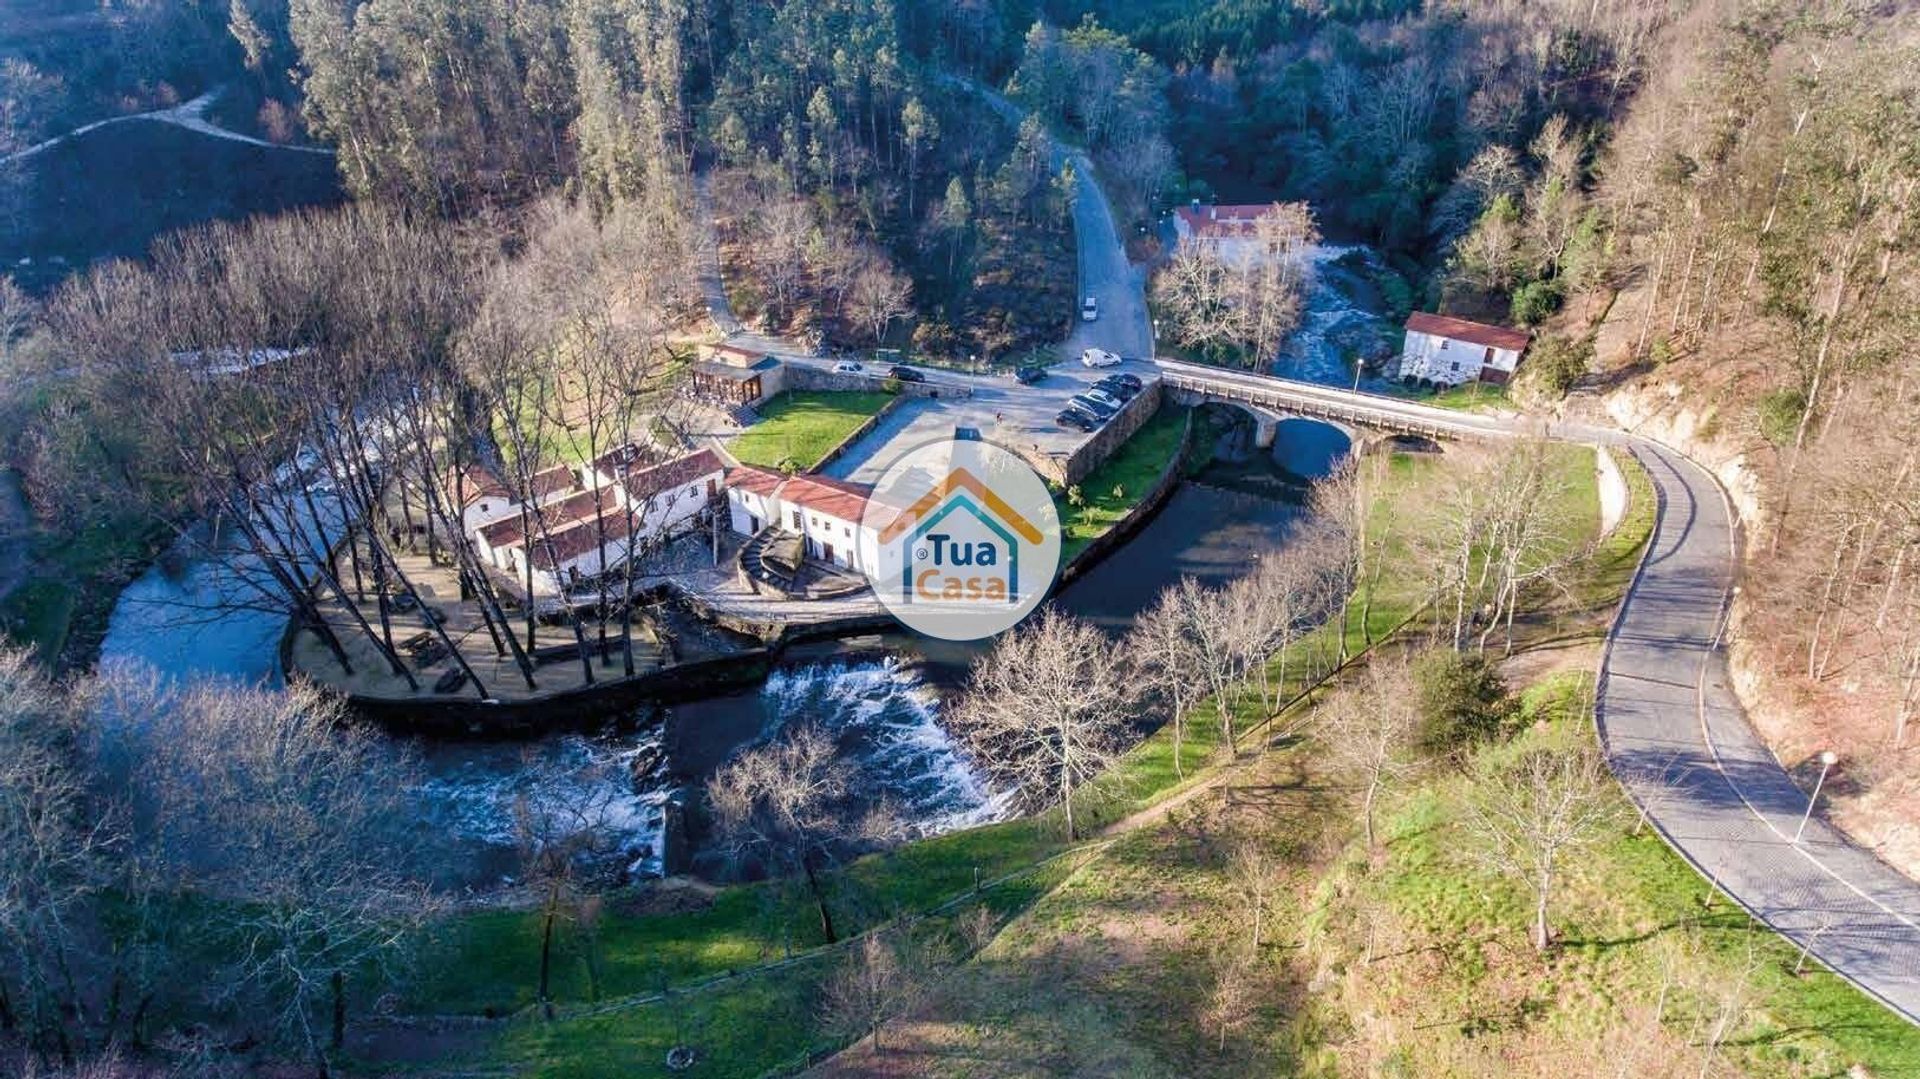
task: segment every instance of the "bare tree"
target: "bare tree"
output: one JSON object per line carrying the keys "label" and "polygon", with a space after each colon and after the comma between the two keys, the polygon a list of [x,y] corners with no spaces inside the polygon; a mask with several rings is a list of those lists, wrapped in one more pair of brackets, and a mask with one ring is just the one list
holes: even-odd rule
{"label": "bare tree", "polygon": [[828,1029],[846,1038],[868,1037],[872,1054],[884,1053],[883,1033],[887,1023],[911,1011],[924,995],[928,956],[904,931],[880,932],[871,932],[851,948],[844,962],[832,973],[823,990],[820,1009]]}
{"label": "bare tree", "polygon": [[1193,639],[1188,631],[1187,611],[1174,587],[1162,590],[1154,605],[1133,622],[1122,650],[1129,663],[1129,673],[1139,688],[1163,701],[1172,730],[1172,746],[1176,776],[1184,778],[1184,744],[1188,714],[1205,693],[1195,663]]}
{"label": "bare tree", "polygon": [[1213,959],[1213,984],[1207,998],[1204,1013],[1206,1023],[1216,1031],[1218,1052],[1225,1052],[1228,1038],[1248,1023],[1255,1015],[1261,999],[1256,955],[1229,949]]}
{"label": "bare tree", "polygon": [[895,319],[912,314],[911,302],[912,282],[886,262],[883,256],[875,256],[864,260],[854,275],[846,300],[849,315],[863,325],[876,343],[884,338],[887,326]]}
{"label": "bare tree", "polygon": [[1035,808],[1060,805],[1069,841],[1078,837],[1075,797],[1115,763],[1128,737],[1126,713],[1131,694],[1114,644],[1099,629],[1048,607],[1026,625],[1003,635],[988,654],[975,662],[969,688],[953,710],[953,724],[985,769]]}
{"label": "bare tree", "polygon": [[1249,947],[1251,954],[1257,955],[1264,942],[1264,932],[1266,917],[1281,886],[1284,861],[1272,847],[1256,836],[1248,835],[1238,840],[1231,849],[1227,863],[1229,880],[1247,910],[1250,933]]}
{"label": "bare tree", "polygon": [[1376,851],[1375,812],[1379,795],[1412,771],[1411,754],[1419,724],[1418,698],[1409,665],[1403,657],[1373,659],[1354,685],[1344,686],[1322,708],[1322,737],[1340,772],[1362,783],[1362,816],[1364,837],[1370,853]]}
{"label": "bare tree", "polygon": [[830,943],[838,939],[818,870],[834,853],[835,845],[856,835],[856,826],[848,822],[848,799],[856,778],[855,769],[840,754],[832,738],[814,724],[791,727],[771,741],[742,750],[719,769],[707,784],[707,794],[725,846],[737,860],[762,860],[776,870],[802,874],[816,906],[824,939]]}
{"label": "bare tree", "polygon": [[1531,890],[1534,909],[1532,939],[1537,950],[1546,951],[1552,942],[1548,907],[1563,859],[1599,841],[1620,819],[1620,803],[1602,758],[1588,749],[1560,751],[1541,749],[1530,751],[1508,767],[1492,770],[1478,778],[1466,822],[1480,858],[1490,867]]}
{"label": "bare tree", "polygon": [[70,1018],[84,1022],[92,1007],[73,979],[93,891],[108,880],[116,829],[91,803],[79,743],[84,723],[84,703],[54,683],[26,650],[12,648],[0,636],[0,1031],[23,1030],[29,1040],[43,1046],[58,1044],[66,1054],[85,1034],[69,1029]]}
{"label": "bare tree", "polygon": [[233,900],[204,915],[220,922],[208,938],[226,943],[225,977],[205,987],[214,1004],[231,1006],[262,998],[280,1033],[305,1051],[323,1076],[344,1039],[349,983],[394,961],[435,908],[430,895],[406,873],[413,857],[403,841],[413,764],[401,751],[349,717],[341,704],[304,687],[276,693],[209,682],[174,690],[147,679],[119,678],[108,686],[102,701],[115,780],[127,790],[133,838],[131,854],[141,873],[179,898],[198,891]]}
{"label": "bare tree", "polygon": [[548,1020],[553,1018],[551,983],[552,959],[556,930],[564,917],[585,925],[592,896],[582,892],[583,874],[591,869],[591,863],[612,853],[610,823],[617,810],[620,786],[603,773],[615,766],[593,763],[566,782],[548,785],[548,789],[518,798],[513,808],[514,827],[524,878],[541,896],[541,929],[537,997]]}

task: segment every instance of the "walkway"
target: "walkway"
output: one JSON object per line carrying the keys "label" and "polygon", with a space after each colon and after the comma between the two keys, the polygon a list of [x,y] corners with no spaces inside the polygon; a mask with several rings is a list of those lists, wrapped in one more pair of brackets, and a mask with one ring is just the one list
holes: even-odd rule
{"label": "walkway", "polygon": [[1636,439],[1630,449],[1648,470],[1659,493],[1660,509],[1653,544],[1610,637],[1597,701],[1602,737],[1612,767],[1661,833],[1693,866],[1758,918],[1901,1015],[1920,1023],[1920,887],[1814,816],[1798,845],[1792,841],[1809,801],[1752,729],[1731,687],[1721,637],[1737,556],[1735,524],[1720,486],[1706,471],[1672,450]]}
{"label": "walkway", "polygon": [[335,153],[331,148],[290,145],[271,142],[217,126],[207,119],[207,113],[224,92],[225,87],[216,87],[187,102],[171,108],[98,120],[0,159],[0,166],[12,165],[25,161],[66,142],[107,126],[138,120],[154,121],[171,124],[211,137],[271,149],[330,156]]}

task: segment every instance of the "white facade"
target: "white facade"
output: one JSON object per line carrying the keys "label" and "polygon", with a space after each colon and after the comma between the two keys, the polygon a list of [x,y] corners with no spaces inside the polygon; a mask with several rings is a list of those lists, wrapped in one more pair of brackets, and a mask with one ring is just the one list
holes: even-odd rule
{"label": "white facade", "polygon": [[[1408,331],[1399,374],[1404,378],[1416,378],[1447,385],[1457,385],[1483,378],[1483,370],[1510,377],[1518,365],[1520,353],[1516,350],[1476,344],[1422,332]],[[1487,378],[1488,381],[1506,381],[1506,378]]]}
{"label": "white facade", "polygon": [[803,476],[788,478],[756,469],[736,469],[727,486],[730,528],[738,535],[751,536],[770,526],[804,538],[806,556],[862,573],[877,564],[877,535],[859,520],[865,500],[862,495]]}

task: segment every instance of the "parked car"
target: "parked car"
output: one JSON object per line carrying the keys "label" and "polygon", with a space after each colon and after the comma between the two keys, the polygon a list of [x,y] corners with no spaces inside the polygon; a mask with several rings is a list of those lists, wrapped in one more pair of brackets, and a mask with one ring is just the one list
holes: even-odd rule
{"label": "parked car", "polygon": [[1123,402],[1130,400],[1140,392],[1138,388],[1129,385],[1122,381],[1112,378],[1105,378],[1094,384],[1096,388],[1105,392]]}
{"label": "parked car", "polygon": [[1118,355],[1109,351],[1096,348],[1089,348],[1084,351],[1081,358],[1083,365],[1090,368],[1102,368],[1116,366],[1122,362]]}
{"label": "parked car", "polygon": [[835,363],[833,369],[834,373],[855,374],[860,374],[864,372],[863,365],[856,361],[845,360]]}
{"label": "parked car", "polygon": [[1123,406],[1124,401],[1120,396],[1110,393],[1100,387],[1092,387],[1083,392],[1083,396],[1100,403],[1107,405],[1117,411]]}
{"label": "parked car", "polygon": [[1094,415],[1103,421],[1116,413],[1117,407],[1087,396],[1083,394],[1070,398],[1069,404]]}
{"label": "parked car", "polygon": [[1143,381],[1137,376],[1131,373],[1117,372],[1105,377],[1102,381],[1116,381],[1124,384],[1136,392],[1140,391],[1143,387]]}
{"label": "parked car", "polygon": [[1098,307],[1096,298],[1090,295],[1084,299],[1081,311],[1082,321],[1093,322],[1098,318]]}
{"label": "parked car", "polygon": [[1021,366],[1016,370],[1015,375],[1016,380],[1023,385],[1034,385],[1044,380],[1048,375],[1048,368],[1040,365]]}
{"label": "parked car", "polygon": [[1097,429],[1099,425],[1099,421],[1088,414],[1075,408],[1067,408],[1057,414],[1055,418],[1056,425],[1080,430],[1089,433]]}
{"label": "parked car", "polygon": [[904,382],[917,383],[926,381],[925,374],[913,368],[897,364],[888,368],[887,373],[888,377]]}

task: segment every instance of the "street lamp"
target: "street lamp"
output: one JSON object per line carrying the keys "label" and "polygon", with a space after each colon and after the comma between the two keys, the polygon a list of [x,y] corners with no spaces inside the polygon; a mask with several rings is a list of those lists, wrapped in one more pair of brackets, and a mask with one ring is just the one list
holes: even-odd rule
{"label": "street lamp", "polygon": [[1806,827],[1829,770],[1838,759],[1837,754],[1830,750],[1820,753],[1821,771],[1805,812],[1793,838],[1792,843],[1798,844]]}

